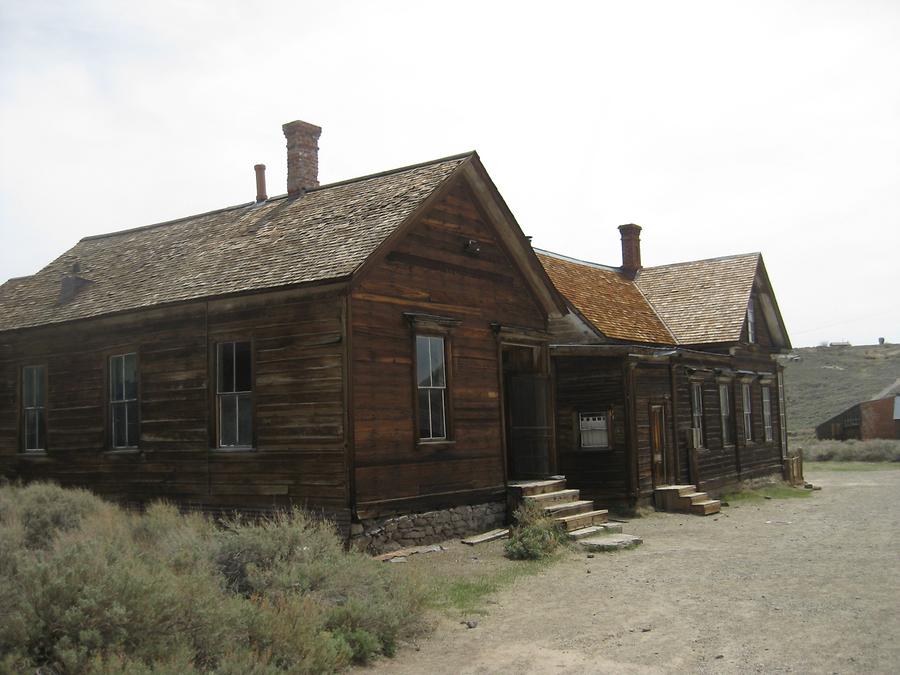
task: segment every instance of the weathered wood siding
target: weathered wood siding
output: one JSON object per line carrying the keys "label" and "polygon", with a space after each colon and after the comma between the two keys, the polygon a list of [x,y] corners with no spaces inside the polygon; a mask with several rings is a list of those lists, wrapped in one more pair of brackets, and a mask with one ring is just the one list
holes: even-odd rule
{"label": "weathered wood siding", "polygon": [[[683,365],[676,367],[676,439],[679,444],[679,454],[683,456],[680,480],[697,484],[704,490],[715,490],[731,482],[777,472],[781,466],[781,437],[777,381],[770,382],[772,422],[772,440],[767,442],[764,438],[761,385],[757,377],[750,378],[752,409],[752,440],[747,442],[742,408],[743,380],[739,377],[724,381],[717,378],[712,370],[716,364],[697,361],[688,363],[691,367],[709,369],[693,372],[689,377]],[[704,411],[704,447],[694,450],[690,450],[691,407],[690,386],[693,381],[703,385]],[[721,381],[728,385],[731,398],[733,433],[734,443],[723,444],[722,422],[718,387]],[[748,357],[731,362],[730,367],[740,370],[753,370],[775,372],[775,367],[764,355],[753,358]]]}
{"label": "weathered wood siding", "polygon": [[635,369],[634,379],[635,419],[638,480],[637,485],[639,498],[647,497],[653,494],[654,485],[652,471],[651,418],[651,407],[662,406],[665,413],[664,432],[666,449],[677,450],[671,424],[671,384],[668,363],[654,364],[639,364]]}
{"label": "weathered wood siding", "polygon": [[[555,380],[557,453],[559,458],[559,472],[567,477],[567,486],[580,489],[586,497],[601,500],[621,501],[629,497],[628,413],[626,407],[623,360],[619,358],[566,356],[554,358]],[[603,413],[612,411],[610,433],[611,445],[609,449],[580,449],[579,413]]]}
{"label": "weathered wood siding", "polygon": [[[296,504],[326,509],[344,520],[350,512],[345,427],[345,291],[320,292],[290,291],[216,300],[0,335],[0,469],[4,475],[26,479],[51,479],[67,485],[82,485],[102,494],[136,503],[162,497],[209,508],[263,508]],[[214,344],[219,341],[251,340],[254,366],[255,448],[251,450],[215,450]],[[138,353],[140,428],[139,450],[110,451],[108,439],[107,362],[110,354]],[[18,375],[23,365],[45,364],[48,372],[48,443],[46,453],[22,453]]]}
{"label": "weathered wood siding", "polygon": [[[378,263],[364,271],[351,293],[352,407],[356,502],[359,514],[372,514],[473,501],[504,490],[503,420],[497,340],[490,322],[546,330],[546,315],[531,297],[526,283],[504,250],[495,231],[477,205],[468,188],[460,181],[424,214]],[[404,312],[421,312],[460,320],[448,336],[450,378],[448,394],[451,420],[450,443],[418,443],[414,407],[414,332],[404,317]],[[481,252],[473,256],[463,251],[466,240],[477,240]]]}
{"label": "weathered wood siding", "polygon": [[[758,293],[754,292],[752,295],[754,305],[755,319],[755,344],[768,350],[774,348],[774,341],[766,319],[764,314],[762,305],[759,299]],[[749,332],[746,318],[741,334],[740,341],[745,344],[748,343]]]}

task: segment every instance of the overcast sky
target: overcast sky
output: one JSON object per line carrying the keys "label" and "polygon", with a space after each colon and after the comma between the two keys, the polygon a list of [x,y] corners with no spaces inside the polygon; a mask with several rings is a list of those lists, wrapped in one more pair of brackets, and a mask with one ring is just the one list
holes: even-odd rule
{"label": "overcast sky", "polygon": [[253,163],[267,163],[270,195],[285,192],[283,122],[299,118],[320,125],[320,180],[324,183],[476,149],[526,234],[541,248],[616,266],[621,261],[617,225],[641,223],[645,266],[761,250],[794,346],[846,339],[858,344],[900,340],[900,0],[725,2],[383,2],[75,1],[0,0],[0,279],[34,273],[84,236],[138,226],[253,200]]}

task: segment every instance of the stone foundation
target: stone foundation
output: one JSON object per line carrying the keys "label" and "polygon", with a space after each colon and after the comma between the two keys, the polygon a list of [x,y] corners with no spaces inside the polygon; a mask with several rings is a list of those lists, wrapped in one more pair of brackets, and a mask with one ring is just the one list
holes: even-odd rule
{"label": "stone foundation", "polygon": [[428,544],[471,535],[502,527],[506,521],[506,504],[502,502],[489,503],[454,507],[449,509],[374,519],[367,519],[351,525],[351,546],[356,549],[376,554],[388,552],[412,546]]}

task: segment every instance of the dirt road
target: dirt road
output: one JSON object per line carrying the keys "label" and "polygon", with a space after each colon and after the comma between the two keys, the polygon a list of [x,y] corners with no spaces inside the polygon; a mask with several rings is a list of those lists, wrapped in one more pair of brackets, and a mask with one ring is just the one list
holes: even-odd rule
{"label": "dirt road", "polygon": [[[807,468],[807,478],[824,488],[807,499],[788,499],[730,506],[718,516],[704,517],[661,513],[630,521],[625,530],[645,538],[643,547],[613,554],[572,554],[540,575],[522,578],[496,595],[488,613],[473,630],[450,619],[442,619],[434,633],[415,648],[407,646],[395,658],[382,661],[372,671],[390,673],[636,673],[678,672],[845,673],[900,672],[900,471],[820,472]],[[424,555],[415,565],[430,564]]]}

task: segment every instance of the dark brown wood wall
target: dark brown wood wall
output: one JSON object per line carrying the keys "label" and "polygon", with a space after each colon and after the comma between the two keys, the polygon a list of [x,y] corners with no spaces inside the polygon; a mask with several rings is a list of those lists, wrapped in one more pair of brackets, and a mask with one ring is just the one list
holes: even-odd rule
{"label": "dark brown wood wall", "polygon": [[[757,377],[750,378],[752,406],[752,441],[747,442],[742,413],[742,380],[739,376],[728,380],[719,380],[713,371],[715,364],[698,360],[676,367],[676,439],[679,444],[679,454],[684,456],[681,480],[698,484],[701,489],[715,490],[729,482],[777,472],[781,467],[781,437],[777,381],[773,379],[770,384],[772,420],[772,441],[764,441],[761,383]],[[689,436],[691,424],[691,409],[690,386],[692,381],[702,382],[704,397],[704,447],[693,452],[689,447]],[[721,381],[729,385],[731,399],[735,442],[726,446],[722,441],[721,416],[718,388]],[[775,368],[766,355],[737,357],[729,365],[733,369],[775,372]],[[683,365],[709,370],[693,372],[689,377]]]}
{"label": "dark brown wood wall", "polygon": [[[161,497],[210,508],[265,508],[295,504],[323,508],[342,520],[350,517],[345,422],[345,290],[326,292],[289,291],[222,299],[0,335],[0,468],[4,475],[29,479],[51,479],[66,485],[82,485],[102,494],[138,503]],[[215,443],[213,354],[217,340],[252,340],[254,362],[255,450],[213,450]],[[109,451],[106,388],[108,356],[128,352],[139,353],[140,437],[139,450]],[[45,364],[48,370],[48,449],[44,455],[20,452],[18,378],[22,365]]]}
{"label": "dark brown wood wall", "polygon": [[[503,422],[497,341],[490,322],[546,330],[546,315],[531,296],[524,279],[512,263],[467,186],[461,180],[429,210],[384,258],[365,271],[351,293],[352,397],[353,438],[357,510],[364,515],[473,501],[504,490]],[[418,443],[414,413],[414,331],[404,317],[404,312],[421,312],[460,320],[449,333],[451,443]],[[467,254],[463,248],[468,239],[476,240],[481,251],[476,255]]]}
{"label": "dark brown wood wall", "polygon": [[634,380],[636,444],[638,477],[638,498],[651,496],[654,488],[652,472],[650,412],[652,406],[661,405],[665,411],[665,440],[667,448],[674,448],[675,440],[672,432],[671,415],[671,387],[668,363],[653,364],[643,363],[636,366]]}
{"label": "dark brown wood wall", "polygon": [[[629,472],[627,443],[629,418],[626,408],[623,362],[622,358],[569,356],[554,358],[556,394],[556,434],[560,473],[566,476],[568,487],[579,488],[586,497],[601,500],[623,501],[629,498]],[[579,413],[594,413],[612,411],[611,449],[580,449]]]}
{"label": "dark brown wood wall", "polygon": [[[752,295],[754,304],[756,335],[756,344],[766,349],[772,349],[774,344],[773,338],[763,311],[762,305],[759,299],[758,293],[754,291]],[[746,344],[748,341],[749,332],[745,316],[745,322],[741,334],[740,341]]]}

